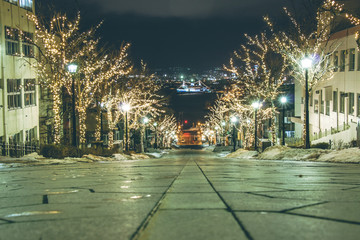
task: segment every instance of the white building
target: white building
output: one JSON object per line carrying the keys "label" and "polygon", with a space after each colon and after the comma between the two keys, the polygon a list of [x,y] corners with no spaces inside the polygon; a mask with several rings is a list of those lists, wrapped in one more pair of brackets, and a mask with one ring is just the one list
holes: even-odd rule
{"label": "white building", "polygon": [[[338,46],[332,57],[335,68],[335,76],[330,80],[322,82],[312,91],[309,101],[310,136],[312,144],[331,141],[332,143],[341,141],[347,143],[356,140],[357,134],[356,130],[357,124],[360,119],[360,53],[357,49],[357,44],[355,40],[355,33],[360,30],[360,25],[332,34],[329,45],[332,46]],[[302,113],[304,110],[304,104],[294,104],[298,107],[295,111],[297,116],[301,116],[302,122],[304,118]],[[296,102],[305,102],[301,100],[302,92],[302,86],[298,85],[296,89]],[[297,135],[301,137],[302,125],[298,120],[297,129]]]}
{"label": "white building", "polygon": [[0,142],[13,143],[23,143],[37,140],[39,135],[39,107],[38,95],[39,89],[36,78],[36,72],[30,66],[31,61],[35,61],[34,57],[35,47],[29,43],[34,36],[34,26],[27,18],[28,13],[34,11],[34,0],[0,0]]}

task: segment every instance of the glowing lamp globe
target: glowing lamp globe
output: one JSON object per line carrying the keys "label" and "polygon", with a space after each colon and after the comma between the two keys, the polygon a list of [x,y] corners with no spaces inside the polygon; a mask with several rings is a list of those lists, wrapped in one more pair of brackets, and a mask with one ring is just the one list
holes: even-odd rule
{"label": "glowing lamp globe", "polygon": [[122,110],[126,112],[128,112],[131,108],[131,106],[129,104],[125,103],[122,105]]}
{"label": "glowing lamp globe", "polygon": [[305,58],[301,60],[301,66],[305,69],[307,69],[311,67],[312,65],[312,59],[308,58]]}
{"label": "glowing lamp globe", "polygon": [[76,73],[78,66],[77,65],[72,63],[73,64],[69,64],[67,67],[69,72],[72,73]]}

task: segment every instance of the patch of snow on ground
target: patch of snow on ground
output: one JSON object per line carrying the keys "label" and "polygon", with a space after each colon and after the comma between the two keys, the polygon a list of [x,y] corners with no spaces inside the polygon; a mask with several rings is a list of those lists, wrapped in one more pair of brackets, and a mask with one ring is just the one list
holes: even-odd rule
{"label": "patch of snow on ground", "polygon": [[218,155],[216,156],[221,157],[226,157],[227,156],[232,152],[228,151],[224,151],[216,154]]}
{"label": "patch of snow on ground", "polygon": [[339,150],[335,151],[335,150],[328,153],[329,154],[324,154],[319,157],[318,161],[325,162],[334,162],[353,163],[360,163],[360,149],[358,148],[350,148],[348,149]]}
{"label": "patch of snow on ground", "polygon": [[284,146],[274,146],[266,149],[263,153],[259,154],[258,159],[265,160],[289,160],[310,161],[315,161],[323,154],[325,154],[329,152],[329,150],[315,149],[317,148],[309,149],[291,148]]}
{"label": "patch of snow on ground", "polygon": [[268,148],[262,153],[257,156],[257,159],[264,160],[282,160],[305,161],[330,162],[349,163],[360,163],[360,148],[352,148],[340,150],[326,150],[314,148],[309,149],[291,148],[283,146],[274,146]]}
{"label": "patch of snow on ground", "polygon": [[247,159],[252,158],[258,154],[258,152],[254,151],[250,151],[243,149],[239,149],[227,155],[226,154],[226,158],[243,158]]}

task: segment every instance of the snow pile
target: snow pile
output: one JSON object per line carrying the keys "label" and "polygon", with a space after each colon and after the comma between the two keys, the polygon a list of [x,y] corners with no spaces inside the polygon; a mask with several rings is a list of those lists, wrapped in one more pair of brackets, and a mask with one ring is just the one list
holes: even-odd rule
{"label": "snow pile", "polygon": [[228,151],[223,151],[219,153],[217,153],[217,157],[226,157],[227,156],[232,152]]}
{"label": "snow pile", "polygon": [[283,146],[274,146],[268,148],[262,153],[258,155],[257,159],[266,160],[289,160],[310,161],[316,161],[321,155],[326,154],[330,152],[329,150],[315,149],[317,148],[309,149],[291,148]]}
{"label": "snow pile", "polygon": [[318,160],[318,161],[325,162],[335,162],[354,163],[360,163],[360,149],[358,148],[347,148],[349,149],[338,150],[329,152],[328,154],[324,154],[319,157]]}
{"label": "snow pile", "polygon": [[283,160],[306,161],[328,162],[349,163],[360,163],[360,148],[351,148],[340,150],[326,150],[314,148],[310,149],[289,148],[284,146],[274,146],[266,149],[263,153],[259,154],[256,158],[262,160]]}
{"label": "snow pile", "polygon": [[256,151],[250,151],[243,149],[239,149],[227,155],[226,154],[226,158],[242,158],[247,159],[252,158],[258,154]]}

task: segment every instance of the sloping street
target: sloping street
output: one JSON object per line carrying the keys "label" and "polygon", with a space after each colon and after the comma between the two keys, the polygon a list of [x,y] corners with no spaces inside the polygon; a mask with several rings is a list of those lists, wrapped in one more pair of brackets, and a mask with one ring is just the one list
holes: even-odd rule
{"label": "sloping street", "polygon": [[1,188],[0,203],[0,240],[91,239],[281,239],[357,239],[360,233],[360,184],[359,180],[360,168],[357,164],[338,164],[282,161],[262,161],[235,159],[222,159],[211,153],[204,150],[177,150],[159,159],[127,161],[111,163],[79,163],[71,165],[23,166],[11,168],[3,164],[0,169]]}

